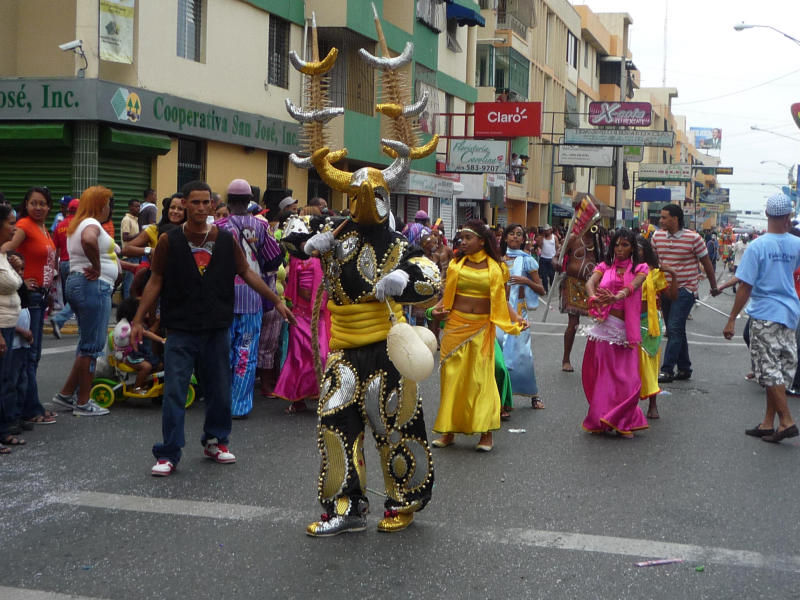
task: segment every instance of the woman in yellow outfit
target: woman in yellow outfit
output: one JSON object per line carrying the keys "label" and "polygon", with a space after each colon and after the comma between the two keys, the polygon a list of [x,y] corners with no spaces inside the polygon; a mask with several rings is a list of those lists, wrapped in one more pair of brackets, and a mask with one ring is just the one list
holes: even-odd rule
{"label": "woman in yellow outfit", "polygon": [[[677,278],[673,269],[666,266],[659,267],[659,261],[655,251],[646,237],[640,235],[636,238],[640,261],[648,265],[650,269],[642,287],[641,320],[642,341],[639,352],[639,370],[642,383],[640,394],[640,400],[649,399],[647,419],[658,419],[659,415],[656,401],[657,395],[661,391],[658,382],[660,359],[660,348],[663,326],[660,310],[659,294],[663,292],[672,300],[676,300],[678,296]],[[668,290],[665,272],[671,275],[671,284]]]}
{"label": "woman in yellow outfit", "polygon": [[482,435],[475,450],[487,452],[493,448],[492,431],[500,428],[500,399],[494,375],[495,326],[516,336],[529,325],[509,311],[506,296],[506,283],[509,278],[508,270],[501,260],[492,232],[480,220],[469,220],[461,232],[460,258],[452,260],[448,266],[444,296],[432,311],[435,319],[447,321],[441,343],[440,406],[433,430],[444,435],[432,442],[433,446],[441,448],[454,444],[455,433]]}

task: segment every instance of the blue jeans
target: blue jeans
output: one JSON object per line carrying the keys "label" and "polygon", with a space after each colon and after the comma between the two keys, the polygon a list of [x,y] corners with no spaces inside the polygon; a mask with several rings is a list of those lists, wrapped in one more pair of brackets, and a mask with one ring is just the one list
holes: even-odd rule
{"label": "blue jeans", "polygon": [[[108,333],[108,326],[111,310],[111,300],[112,286],[106,282],[99,279],[93,281],[87,280],[83,273],[71,272],[67,281],[67,299],[76,313],[79,332],[79,340],[75,355],[82,356],[87,356],[95,359],[103,354]],[[94,373],[94,359],[90,370]]]}
{"label": "blue jeans", "polygon": [[11,381],[13,370],[13,352],[11,348],[14,335],[14,327],[0,328],[0,334],[5,342],[6,346],[5,352],[0,355],[0,435],[7,435],[9,428],[13,426],[18,417],[15,417],[17,401],[17,390],[11,385]]}
{"label": "blue jeans", "polygon": [[662,295],[662,306],[668,337],[661,369],[662,373],[672,374],[676,364],[679,371],[691,371],[691,361],[689,355],[686,331],[686,321],[695,301],[694,293],[685,288],[679,288],[678,298],[674,302]]}
{"label": "blue jeans", "polygon": [[185,443],[184,428],[186,398],[193,370],[205,395],[205,421],[201,441],[203,445],[209,438],[216,438],[219,443],[226,444],[232,428],[231,397],[230,332],[228,328],[196,332],[168,330],[164,354],[165,372],[162,411],[162,428],[163,442],[154,445],[152,451],[156,459],[167,459],[177,466]]}
{"label": "blue jeans", "polygon": [[[127,299],[130,295],[130,290],[134,277],[134,273],[128,270],[124,271],[122,286],[122,298]],[[139,264],[141,259],[138,257],[126,257],[125,260],[127,262]]]}
{"label": "blue jeans", "polygon": [[59,328],[64,326],[63,325],[75,315],[67,300],[66,283],[70,273],[69,265],[69,261],[61,261],[59,265],[59,276],[61,280],[62,290],[62,294],[64,301],[64,305],[58,313],[52,316]]}
{"label": "blue jeans", "polygon": [[554,259],[540,258],[539,263],[539,274],[546,294],[548,292],[549,288],[552,284],[555,276],[555,271],[553,263]]}
{"label": "blue jeans", "polygon": [[44,314],[48,299],[47,293],[31,290],[29,294],[30,328],[33,335],[33,342],[28,350],[24,366],[28,384],[22,403],[22,418],[27,420],[46,413],[39,399],[37,380],[37,372],[42,350],[42,337]]}

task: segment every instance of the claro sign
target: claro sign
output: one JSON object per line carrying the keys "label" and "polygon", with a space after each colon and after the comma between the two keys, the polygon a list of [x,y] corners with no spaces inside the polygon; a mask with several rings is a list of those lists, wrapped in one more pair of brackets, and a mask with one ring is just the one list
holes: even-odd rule
{"label": "claro sign", "polygon": [[650,103],[638,102],[591,102],[589,108],[589,124],[596,126],[649,126],[651,123],[651,114],[652,108]]}
{"label": "claro sign", "polygon": [[521,137],[538,137],[541,133],[541,102],[479,102],[474,104],[474,138]]}

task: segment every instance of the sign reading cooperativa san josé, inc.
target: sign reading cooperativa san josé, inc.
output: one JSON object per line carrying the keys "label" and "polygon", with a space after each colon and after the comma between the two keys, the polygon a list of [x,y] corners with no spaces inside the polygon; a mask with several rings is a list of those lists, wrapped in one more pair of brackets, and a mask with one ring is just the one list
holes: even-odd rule
{"label": "sign reading cooperativa san jos\u00e9, inc.", "polygon": [[673,131],[617,129],[566,128],[564,136],[564,143],[582,145],[636,146],[673,147],[675,135]]}
{"label": "sign reading cooperativa san jos\u00e9, inc.", "polygon": [[170,133],[189,135],[256,148],[294,152],[299,150],[299,127],[296,123],[195,101],[171,95],[95,79],[0,79],[0,120],[44,121],[49,120],[96,120]]}

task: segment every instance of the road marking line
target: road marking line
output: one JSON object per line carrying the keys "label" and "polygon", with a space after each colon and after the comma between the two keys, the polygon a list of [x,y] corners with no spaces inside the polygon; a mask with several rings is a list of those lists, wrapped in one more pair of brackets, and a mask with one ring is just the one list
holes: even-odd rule
{"label": "road marking line", "polygon": [[[800,573],[800,556],[790,555],[769,555],[751,551],[650,540],[531,529],[514,528],[491,530],[480,530],[469,528],[458,533],[471,539],[488,538],[497,543],[573,551],[590,552],[653,559],[668,557],[680,558],[691,562],[708,563]],[[293,523],[304,522],[300,511],[245,505],[134,496],[83,491],[61,494],[53,494],[48,497],[50,502],[93,508],[234,520],[247,520],[265,518]],[[440,524],[449,531],[453,531],[451,524]]]}
{"label": "road marking line", "polygon": [[42,351],[42,355],[51,355],[65,353],[75,353],[75,347],[69,346],[65,347],[61,347],[45,348]]}
{"label": "road marking line", "polygon": [[[688,345],[707,346],[734,347],[741,346],[746,346],[742,340],[740,339],[726,342],[714,342],[696,341],[688,340]],[[563,337],[563,333],[543,332],[532,329],[531,333],[534,337],[539,336],[559,337]],[[587,336],[579,334],[575,337],[585,337]],[[722,336],[708,336],[717,338]],[[690,334],[693,335],[703,335],[701,334]]]}
{"label": "road marking line", "polygon": [[0,586],[0,597],[15,600],[102,600],[98,598],[51,592],[40,590]]}

